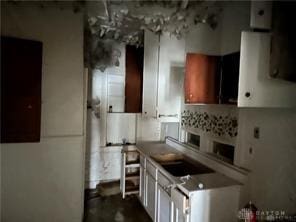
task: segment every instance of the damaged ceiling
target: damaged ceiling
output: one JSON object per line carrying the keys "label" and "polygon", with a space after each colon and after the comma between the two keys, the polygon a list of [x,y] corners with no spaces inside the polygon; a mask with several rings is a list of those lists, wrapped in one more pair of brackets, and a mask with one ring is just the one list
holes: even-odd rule
{"label": "damaged ceiling", "polygon": [[118,0],[114,1],[110,0],[104,0],[100,1],[95,1],[87,2],[87,28],[86,32],[88,36],[88,49],[88,63],[93,68],[98,68],[103,72],[108,66],[119,65],[118,58],[119,54],[117,49],[112,48],[112,41],[130,45],[143,46],[143,35],[145,29],[158,34],[165,32],[175,36],[179,39],[183,37],[190,29],[192,25],[206,24],[213,29],[217,27],[221,10],[219,3],[214,1],[164,0],[153,0],[145,1],[141,0],[129,1]]}
{"label": "damaged ceiling", "polygon": [[114,42],[123,44],[134,45],[138,47],[143,46],[144,30],[148,30],[157,34],[168,33],[180,39],[188,32],[192,26],[202,24],[207,25],[214,30],[219,24],[219,19],[222,9],[221,5],[219,1],[187,0],[110,0],[58,1],[59,0],[51,1],[29,1],[31,2],[22,1],[8,0],[7,2],[11,4],[27,3],[33,5],[38,6],[41,10],[47,7],[56,7],[62,10],[72,8],[74,13],[85,12],[85,60],[86,66],[93,68],[97,68],[103,71],[108,67],[113,66],[118,66],[121,53],[117,48],[114,48]]}

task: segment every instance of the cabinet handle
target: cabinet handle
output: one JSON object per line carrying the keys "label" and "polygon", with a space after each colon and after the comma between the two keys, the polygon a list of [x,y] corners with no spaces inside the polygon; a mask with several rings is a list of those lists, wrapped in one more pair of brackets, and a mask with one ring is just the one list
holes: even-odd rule
{"label": "cabinet handle", "polygon": [[189,95],[191,99],[193,96],[192,94]]}
{"label": "cabinet handle", "polygon": [[164,117],[176,117],[177,119],[178,115],[179,114],[169,114],[167,115],[163,114],[159,114],[158,116],[159,118]]}

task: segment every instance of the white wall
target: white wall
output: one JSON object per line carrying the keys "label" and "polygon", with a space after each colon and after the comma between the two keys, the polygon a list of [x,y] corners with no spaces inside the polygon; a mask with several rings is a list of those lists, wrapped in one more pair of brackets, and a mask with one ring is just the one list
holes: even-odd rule
{"label": "white wall", "polygon": [[221,28],[221,40],[220,51],[221,55],[230,54],[228,53],[236,52],[240,50],[241,35],[241,31],[250,29],[250,1],[232,1],[230,2],[223,2],[223,6],[222,19],[220,24]]}
{"label": "white wall", "polygon": [[222,11],[219,15],[218,23],[217,27],[213,30],[208,24],[202,24],[192,25],[186,37],[186,52],[197,53],[201,53],[211,55],[223,55],[234,52],[240,50],[241,30],[249,30],[250,16],[250,3],[246,1],[233,1],[229,2],[225,1],[226,2],[220,2],[220,4]]}
{"label": "white wall", "polygon": [[193,25],[190,28],[189,32],[186,34],[185,39],[186,43],[185,44],[185,52],[188,53],[201,53],[209,55],[220,55],[221,41],[221,26],[223,26],[219,23],[216,29],[212,29],[209,25],[205,24],[201,24]]}
{"label": "white wall", "polygon": [[[92,90],[89,91],[89,99],[92,103],[92,109],[88,109],[87,126],[86,164],[85,165],[85,188],[93,189],[101,182],[120,179],[121,146],[110,147],[106,147],[107,142],[117,143],[122,141],[122,137],[128,138],[128,142],[135,142],[135,130],[136,132],[135,114],[127,114],[119,113],[107,114],[110,104],[113,108],[113,112],[124,112],[125,88],[125,45],[113,42],[112,48],[120,50],[121,54],[119,58],[120,65],[118,66],[109,67],[103,72],[97,69],[91,70],[91,86]],[[130,129],[126,134],[126,128]],[[132,119],[132,123],[128,122]]]}
{"label": "white wall", "polygon": [[[243,191],[241,206],[252,200],[259,209],[278,210],[283,210],[289,213],[296,213],[296,176],[295,172],[296,166],[296,139],[295,135],[296,129],[296,109],[276,109],[272,108],[266,109],[253,109],[239,109],[239,144],[240,148],[243,152],[242,157],[244,161],[244,166],[251,170],[246,186]],[[256,140],[253,136],[254,127],[260,127],[260,138]],[[253,150],[252,154],[249,153],[249,147]]]}
{"label": "white wall", "polygon": [[43,42],[42,106],[41,121],[41,143],[34,143],[2,144],[2,222],[27,221],[29,222],[50,221],[81,221],[83,210],[83,171],[84,167],[83,132],[83,17],[81,13],[74,14],[72,10],[64,6],[62,10],[52,7],[39,8],[30,3],[10,4],[2,4],[1,10],[2,16],[1,33],[5,35],[36,40]]}

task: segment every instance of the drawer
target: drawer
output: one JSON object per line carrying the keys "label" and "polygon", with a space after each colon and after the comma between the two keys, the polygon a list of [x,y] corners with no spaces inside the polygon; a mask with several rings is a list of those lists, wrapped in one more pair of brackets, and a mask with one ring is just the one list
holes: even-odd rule
{"label": "drawer", "polygon": [[149,174],[156,180],[157,178],[157,168],[148,160],[146,160],[146,169]]}
{"label": "drawer", "polygon": [[140,155],[140,165],[144,167],[145,169],[146,167],[146,163],[145,165],[146,159],[143,155]]}
{"label": "drawer", "polygon": [[172,181],[171,181],[164,175],[159,171],[158,172],[157,177],[159,185],[163,188],[165,189],[170,185],[172,184]]}

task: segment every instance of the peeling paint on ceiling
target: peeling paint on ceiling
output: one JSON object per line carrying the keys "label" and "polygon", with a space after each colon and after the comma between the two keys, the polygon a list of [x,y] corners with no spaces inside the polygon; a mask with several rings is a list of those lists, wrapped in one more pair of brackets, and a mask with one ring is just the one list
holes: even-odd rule
{"label": "peeling paint on ceiling", "polygon": [[[91,36],[91,41],[97,42],[95,47],[92,42],[92,48],[89,52],[90,64],[92,68],[99,66],[102,71],[110,65],[116,65],[112,59],[107,60],[106,58],[112,58],[113,51],[103,50],[101,48],[110,49],[110,47],[100,46],[106,40],[119,42],[130,45],[143,46],[144,30],[148,30],[160,35],[165,32],[175,36],[180,39],[188,32],[193,25],[205,24],[210,26],[213,30],[217,27],[220,13],[222,10],[218,3],[213,1],[165,0],[155,0],[145,1],[141,0],[129,1],[123,1],[102,0],[99,5],[96,1],[87,3],[88,7],[92,12],[87,14],[87,26],[88,32]],[[98,38],[102,41],[97,41]]]}

